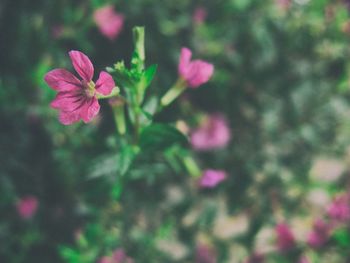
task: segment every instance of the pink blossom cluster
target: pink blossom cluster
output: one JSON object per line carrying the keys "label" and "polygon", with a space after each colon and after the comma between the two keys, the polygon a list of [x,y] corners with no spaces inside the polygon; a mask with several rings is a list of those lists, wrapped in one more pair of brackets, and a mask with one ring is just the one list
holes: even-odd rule
{"label": "pink blossom cluster", "polygon": [[[305,240],[306,244],[312,248],[317,249],[322,248],[328,241],[331,235],[333,230],[339,226],[350,223],[350,195],[347,193],[335,196],[333,200],[327,208],[326,211],[327,218],[324,219],[320,218],[315,219],[313,223],[312,228],[307,235]],[[295,237],[290,227],[285,223],[281,223],[276,225],[275,229],[276,235],[276,240],[278,249],[282,252],[288,251],[296,246],[296,242]],[[301,263],[309,262],[306,257],[302,257],[299,261]]]}

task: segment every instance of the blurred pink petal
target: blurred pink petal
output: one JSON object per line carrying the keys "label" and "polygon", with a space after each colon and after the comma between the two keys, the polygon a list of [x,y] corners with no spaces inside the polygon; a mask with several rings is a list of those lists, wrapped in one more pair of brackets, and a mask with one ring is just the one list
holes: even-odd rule
{"label": "blurred pink petal", "polygon": [[59,91],[55,98],[51,103],[51,107],[60,111],[59,116],[59,121],[66,126],[82,120],[86,123],[91,121],[98,113],[100,109],[100,106],[96,97],[96,92],[97,92],[103,95],[109,95],[112,91],[115,85],[113,78],[106,72],[102,71],[96,85],[92,80],[94,69],[90,60],[84,53],[77,51],[70,51],[69,53],[74,67],[78,73],[82,78],[82,80],[77,79],[73,74],[63,69],[59,69],[53,70],[46,74],[45,80],[50,87]]}
{"label": "blurred pink petal", "polygon": [[113,252],[113,256],[112,257],[113,261],[111,262],[116,263],[131,263],[135,262],[131,258],[127,256],[124,250],[125,249],[119,248]]}
{"label": "blurred pink petal", "polygon": [[202,244],[197,246],[196,251],[195,263],[216,263],[217,261],[215,252],[211,247]]}
{"label": "blurred pink petal", "polygon": [[92,63],[88,57],[83,53],[79,51],[75,51],[73,50],[69,52],[69,53],[73,66],[76,71],[80,76],[81,78],[87,82],[89,82],[93,79],[94,69]]}
{"label": "blurred pink petal", "polygon": [[180,57],[178,70],[180,75],[187,83],[189,87],[195,88],[207,82],[211,77],[214,71],[214,67],[213,65],[201,60],[196,60],[190,61],[192,53],[188,48],[182,48]]}
{"label": "blurred pink petal", "polygon": [[288,10],[290,7],[292,3],[292,1],[290,0],[275,0],[275,4],[281,9],[284,10]]}
{"label": "blurred pink petal", "polygon": [[113,263],[112,258],[107,256],[105,256],[101,257],[98,261],[98,263]]}
{"label": "blurred pink petal", "polygon": [[213,188],[223,181],[227,178],[227,175],[225,171],[219,170],[215,170],[209,169],[204,171],[201,178],[200,177],[199,185],[203,188]]}
{"label": "blurred pink petal", "polygon": [[277,225],[275,229],[277,237],[277,245],[279,250],[282,251],[286,251],[292,249],[295,245],[295,239],[293,234],[290,228],[287,224],[283,223],[281,223]]}
{"label": "blurred pink petal", "polygon": [[298,263],[310,263],[309,259],[305,256],[303,256],[299,259]]}
{"label": "blurred pink petal", "polygon": [[53,89],[61,92],[66,91],[70,91],[77,90],[81,89],[81,81],[74,76],[73,74],[68,71],[64,69],[54,69],[49,72],[45,75],[44,79],[51,88]]}
{"label": "blurred pink petal", "polygon": [[204,23],[205,20],[207,16],[207,10],[203,7],[197,7],[194,12],[192,18],[194,23],[199,25],[200,24]]}
{"label": "blurred pink petal", "polygon": [[98,79],[96,83],[96,91],[101,94],[106,96],[110,94],[115,86],[115,83],[111,75],[104,71],[101,71],[101,72]]}
{"label": "blurred pink petal", "polygon": [[229,126],[227,122],[223,116],[219,114],[215,114],[208,117],[202,124],[202,125],[191,133],[190,141],[192,146],[195,150],[204,151],[225,147],[229,142],[231,138],[231,132]]}
{"label": "blurred pink petal", "polygon": [[323,246],[328,240],[330,234],[331,226],[329,225],[324,221],[320,219],[319,219],[314,222],[313,229],[309,234],[307,240],[307,242],[311,247],[315,248],[319,248]]}
{"label": "blurred pink petal", "polygon": [[51,30],[52,35],[54,39],[58,39],[59,38],[63,35],[64,31],[64,27],[61,25],[54,25]]}
{"label": "blurred pink petal", "polygon": [[124,16],[114,11],[114,10],[113,6],[109,5],[108,5],[98,9],[94,12],[94,20],[102,34],[111,40],[115,39],[119,34],[121,31],[123,27],[124,21]]}
{"label": "blurred pink petal", "polygon": [[17,211],[21,218],[25,219],[29,219],[32,217],[33,217],[37,210],[38,206],[38,201],[36,197],[32,196],[28,196],[23,198],[16,204]]}
{"label": "blurred pink petal", "polygon": [[350,219],[350,206],[349,197],[347,194],[343,194],[336,197],[335,198],[332,202],[327,209],[327,213],[330,218],[337,221],[342,222],[348,222]]}

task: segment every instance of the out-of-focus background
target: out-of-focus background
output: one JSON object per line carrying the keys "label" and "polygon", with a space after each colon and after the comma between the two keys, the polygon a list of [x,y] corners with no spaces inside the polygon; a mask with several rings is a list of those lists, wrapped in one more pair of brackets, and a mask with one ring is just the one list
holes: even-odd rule
{"label": "out-of-focus background", "polygon": [[[350,198],[348,194],[350,154],[350,103],[349,75],[350,1],[333,0],[134,0],[48,1],[2,0],[0,4],[0,263],[37,262],[108,263],[137,262],[256,263],[260,262],[339,263],[350,262]],[[56,93],[44,83],[43,77],[49,70],[60,67],[73,70],[67,52],[73,49],[82,51],[90,57],[97,72],[121,59],[129,61],[132,51],[132,28],[137,25],[146,27],[146,64],[158,64],[157,74],[148,93],[160,96],[176,81],[178,60],[182,46],[190,48],[195,58],[206,60],[215,66],[214,75],[208,83],[196,89],[190,89],[176,102],[156,117],[157,121],[173,123],[190,137],[206,119],[219,116],[230,133],[230,140],[216,149],[198,150],[190,144],[186,150],[191,152],[200,169],[216,169],[226,171],[226,180],[208,188],[199,187],[198,179],[189,176],[170,152],[159,153],[150,160],[142,156],[135,161],[126,175],[128,179],[121,189],[115,184],[118,142],[109,103],[103,102],[99,117],[90,124],[61,125],[57,120],[57,112],[48,106]],[[95,13],[108,6],[120,20],[115,31],[103,31]]]}

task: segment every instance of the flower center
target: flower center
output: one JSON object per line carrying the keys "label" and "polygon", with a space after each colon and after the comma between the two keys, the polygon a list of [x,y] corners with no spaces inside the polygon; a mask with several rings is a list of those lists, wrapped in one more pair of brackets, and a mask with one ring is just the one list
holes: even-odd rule
{"label": "flower center", "polygon": [[84,88],[85,94],[89,97],[93,97],[95,94],[95,83],[92,81],[88,82],[84,80],[82,80],[82,84]]}

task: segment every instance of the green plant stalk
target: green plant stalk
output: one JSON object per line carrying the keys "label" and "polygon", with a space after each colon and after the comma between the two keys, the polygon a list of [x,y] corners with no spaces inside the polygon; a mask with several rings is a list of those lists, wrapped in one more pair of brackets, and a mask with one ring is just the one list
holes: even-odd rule
{"label": "green plant stalk", "polygon": [[199,177],[202,173],[200,169],[197,164],[192,157],[193,156],[188,155],[184,157],[182,157],[182,160],[185,167],[189,173],[192,177]]}
{"label": "green plant stalk", "polygon": [[125,135],[126,131],[125,114],[124,109],[124,105],[117,106],[113,107],[113,109],[115,121],[117,128],[119,134],[121,135]]}
{"label": "green plant stalk", "polygon": [[161,106],[163,107],[167,106],[171,103],[185,91],[186,87],[186,82],[181,78],[179,78],[176,82],[167,92],[161,99]]}
{"label": "green plant stalk", "polygon": [[145,69],[144,68],[145,56],[145,46],[144,42],[145,36],[145,28],[143,27],[134,27],[133,30],[133,35],[135,50],[142,62],[142,66],[141,70]]}
{"label": "green plant stalk", "polygon": [[[140,112],[139,108],[141,103],[142,98],[140,98],[140,89],[137,84],[136,86],[132,88],[136,91],[131,94],[132,98],[132,108],[134,119],[134,139],[136,145],[138,143],[140,128]],[[135,51],[139,56],[139,57],[142,62],[140,66],[139,70],[143,71],[144,69],[145,55],[145,31],[144,27],[136,27],[134,28],[133,29],[133,35],[134,41]]]}

